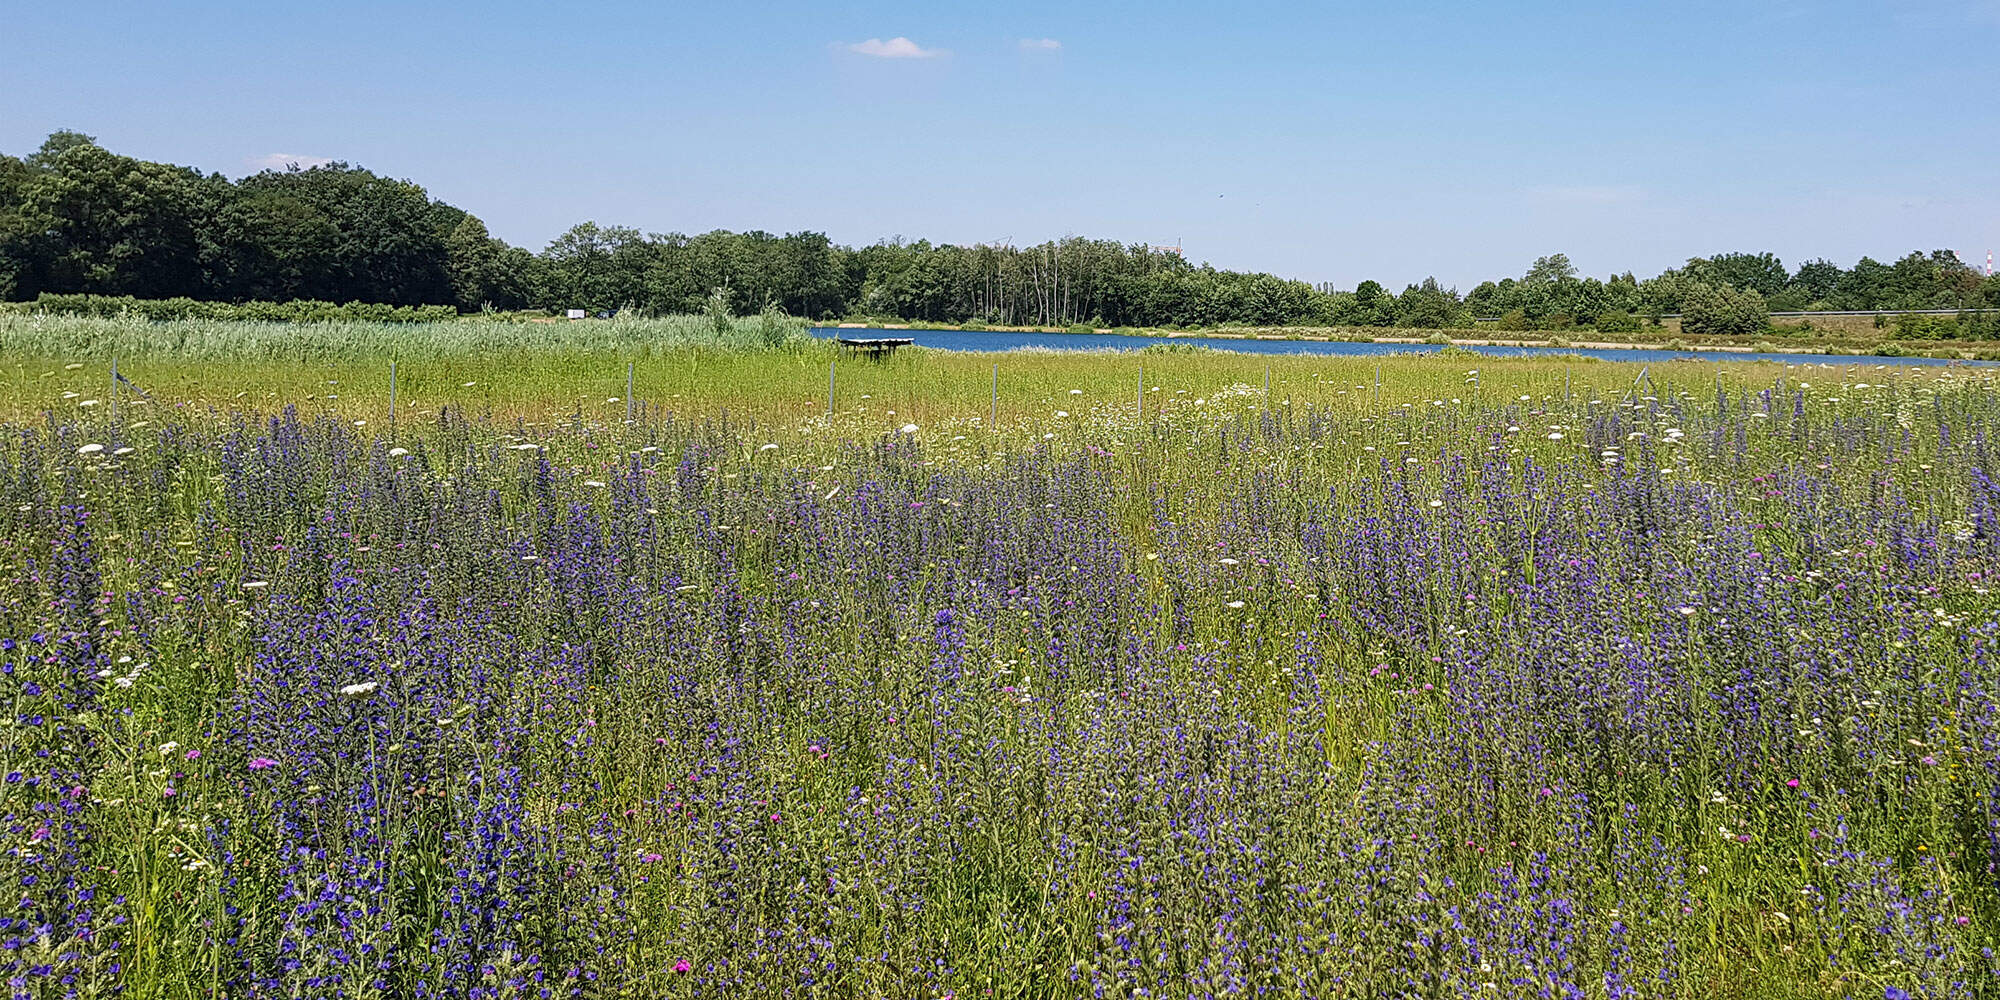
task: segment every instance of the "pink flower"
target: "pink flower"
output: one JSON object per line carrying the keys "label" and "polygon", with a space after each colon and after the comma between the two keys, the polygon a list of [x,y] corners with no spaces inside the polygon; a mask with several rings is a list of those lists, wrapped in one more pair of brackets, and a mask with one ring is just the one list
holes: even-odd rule
{"label": "pink flower", "polygon": [[192,749],[187,752],[186,757],[187,760],[196,760],[201,756],[200,751],[195,749]]}
{"label": "pink flower", "polygon": [[1548,797],[1553,795],[1552,789],[1544,786],[1539,792],[1539,797]]}
{"label": "pink flower", "polygon": [[676,973],[688,973],[691,969],[691,965],[687,960],[683,960],[677,961],[673,968]]}
{"label": "pink flower", "polygon": [[266,769],[276,766],[277,762],[272,759],[263,757],[251,758],[248,764],[248,768],[254,771]]}
{"label": "pink flower", "polygon": [[163,797],[173,797],[177,794],[177,790],[170,786],[163,789]]}
{"label": "pink flower", "polygon": [[1800,787],[1800,781],[1796,778],[1788,779],[1785,784],[1789,788],[1795,789]]}

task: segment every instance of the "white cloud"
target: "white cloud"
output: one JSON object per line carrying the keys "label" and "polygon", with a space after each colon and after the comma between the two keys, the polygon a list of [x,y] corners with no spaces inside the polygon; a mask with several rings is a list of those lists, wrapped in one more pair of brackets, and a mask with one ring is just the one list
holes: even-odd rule
{"label": "white cloud", "polygon": [[288,170],[294,164],[304,170],[329,164],[334,162],[333,158],[285,153],[270,153],[262,156],[249,158],[246,162],[252,167],[258,170],[274,170],[281,171]]}
{"label": "white cloud", "polygon": [[906,37],[899,36],[886,41],[876,38],[848,45],[847,50],[866,56],[891,59],[924,59],[940,57],[946,54],[946,49],[925,49]]}
{"label": "white cloud", "polygon": [[1627,185],[1577,185],[1573,186],[1543,186],[1532,189],[1534,194],[1546,200],[1578,204],[1626,204],[1641,201],[1647,196],[1645,190],[1637,186]]}
{"label": "white cloud", "polygon": [[1019,46],[1023,51],[1049,53],[1059,52],[1063,46],[1059,40],[1043,37],[1045,38],[1024,38],[1019,41]]}

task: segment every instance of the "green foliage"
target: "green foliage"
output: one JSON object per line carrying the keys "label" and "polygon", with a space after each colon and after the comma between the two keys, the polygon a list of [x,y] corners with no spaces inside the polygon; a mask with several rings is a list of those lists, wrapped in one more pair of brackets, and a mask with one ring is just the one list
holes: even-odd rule
{"label": "green foliage", "polygon": [[725,288],[718,287],[713,289],[707,302],[706,313],[714,330],[719,333],[726,333],[734,326],[735,318],[730,306],[729,294]]}
{"label": "green foliage", "polygon": [[1893,336],[1898,339],[1913,340],[1949,340],[1963,337],[1978,338],[1983,330],[1982,317],[1976,314],[1966,314],[1962,317],[1911,313],[1905,313],[1893,317]]}
{"label": "green foliage", "polygon": [[341,304],[312,300],[295,300],[284,302],[253,301],[237,303],[202,301],[190,298],[143,299],[126,296],[45,293],[32,302],[0,304],[0,310],[8,313],[101,318],[133,318],[156,322],[188,320],[304,323],[349,321],[379,323],[439,322],[457,319],[457,310],[450,306],[403,306],[357,301]]}
{"label": "green foliage", "polygon": [[1346,316],[1336,316],[1336,322],[1348,325],[1379,327],[1394,326],[1397,302],[1377,281],[1365,280],[1358,285],[1349,304],[1350,311]]}
{"label": "green foliage", "polygon": [[1637,317],[1622,309],[1614,309],[1598,316],[1593,325],[1596,330],[1606,333],[1634,333],[1640,331],[1640,323]]}
{"label": "green foliage", "polygon": [[1761,295],[1753,290],[1741,290],[1728,285],[1717,285],[1698,280],[1689,282],[1684,288],[1681,306],[1683,331],[1694,334],[1743,336],[1763,331],[1768,325],[1768,311]]}
{"label": "green foliage", "polygon": [[1706,258],[1698,258],[1688,261],[1687,269],[1698,281],[1754,291],[1763,296],[1776,295],[1786,288],[1789,278],[1787,270],[1780,259],[1768,252],[1754,254],[1746,253],[1725,253]]}
{"label": "green foliage", "polygon": [[1471,325],[1471,315],[1454,290],[1442,289],[1434,277],[1429,277],[1420,284],[1408,286],[1396,302],[1397,325],[1407,328],[1428,329],[1465,328]]}
{"label": "green foliage", "polygon": [[[782,346],[788,338],[794,334],[796,327],[774,302],[767,302],[759,317],[759,325],[764,345],[773,348]],[[728,332],[726,328],[718,328],[719,332]]]}
{"label": "green foliage", "polygon": [[1566,254],[1557,253],[1536,259],[1523,279],[1523,284],[1540,286],[1554,284],[1574,279],[1577,273],[1576,269]]}
{"label": "green foliage", "polygon": [[650,266],[648,244],[637,230],[621,227],[601,227],[587,221],[572,228],[550,244],[544,255],[545,283],[540,299],[549,308],[564,309],[581,308],[592,312],[616,309],[650,302],[646,290],[647,273]]}

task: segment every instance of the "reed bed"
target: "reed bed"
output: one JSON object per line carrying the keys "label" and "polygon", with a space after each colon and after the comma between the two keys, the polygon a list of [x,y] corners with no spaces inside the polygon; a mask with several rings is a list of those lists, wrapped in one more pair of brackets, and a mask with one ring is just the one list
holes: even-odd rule
{"label": "reed bed", "polygon": [[799,341],[807,336],[805,321],[781,316],[728,319],[724,330],[709,316],[621,317],[608,320],[538,321],[462,319],[439,322],[252,322],[236,320],[183,319],[152,322],[126,317],[96,317],[0,312],[0,353],[19,358],[85,357],[123,360],[166,359],[201,362],[270,362],[309,365],[353,360],[623,354],[638,356],[689,349],[742,350]]}

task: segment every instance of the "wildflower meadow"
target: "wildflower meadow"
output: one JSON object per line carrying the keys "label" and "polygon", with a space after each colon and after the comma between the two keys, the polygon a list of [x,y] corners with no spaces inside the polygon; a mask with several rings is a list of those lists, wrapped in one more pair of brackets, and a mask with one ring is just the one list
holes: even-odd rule
{"label": "wildflower meadow", "polygon": [[[0,419],[0,771],[0,973],[10,997],[277,998],[1990,997],[2000,993],[2000,667],[1999,371],[1974,368],[1595,366],[1587,389],[1554,364],[1391,359],[1389,398],[1361,367],[1288,361],[1275,391],[1246,374],[1159,389],[1128,355],[1040,361],[1035,387],[988,409],[982,359],[959,407],[890,402],[891,383],[955,361],[914,351],[829,401],[826,357],[768,362],[805,371],[783,401],[620,400],[622,363],[592,409],[499,407],[449,378],[388,424],[353,387],[338,401],[181,394],[95,406],[102,369],[35,368],[13,383],[47,398]],[[1201,357],[1155,361],[1193,379]]]}

